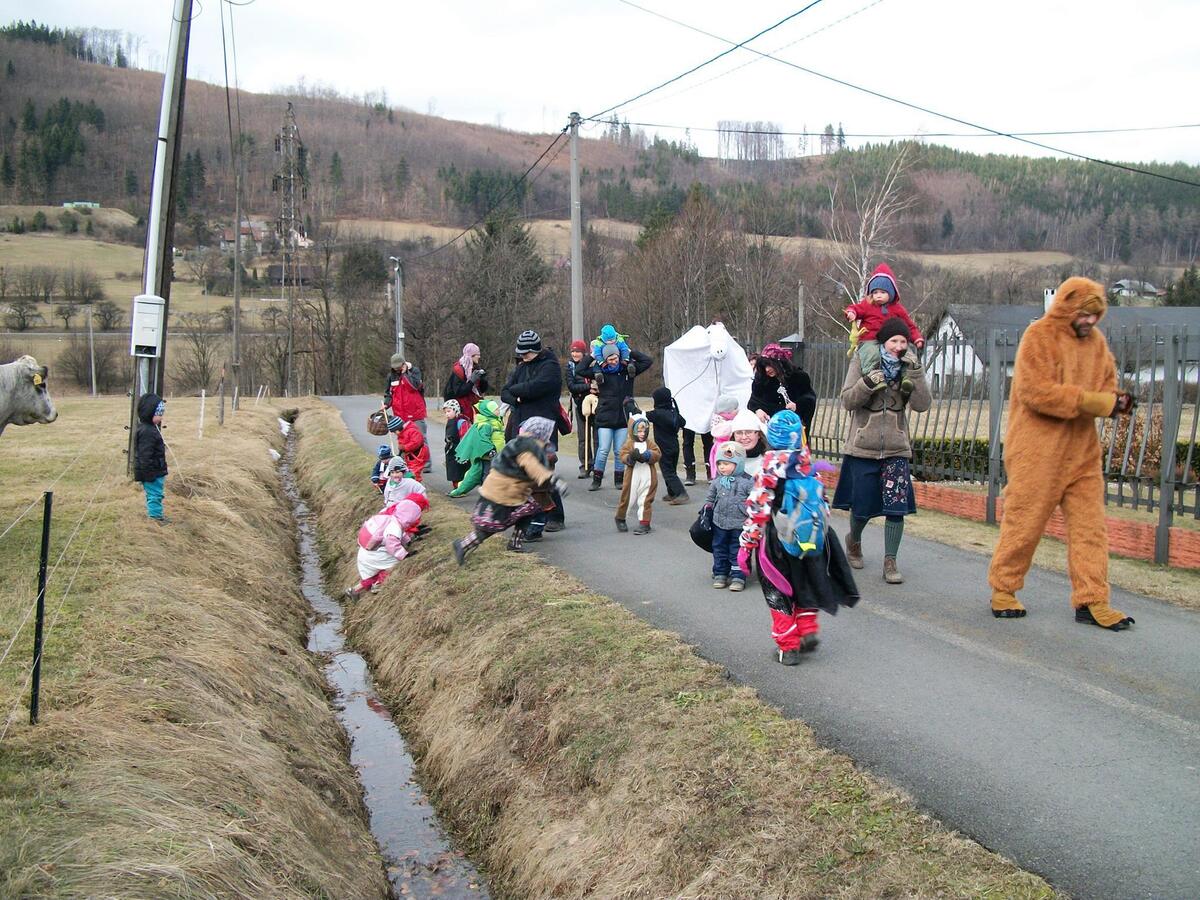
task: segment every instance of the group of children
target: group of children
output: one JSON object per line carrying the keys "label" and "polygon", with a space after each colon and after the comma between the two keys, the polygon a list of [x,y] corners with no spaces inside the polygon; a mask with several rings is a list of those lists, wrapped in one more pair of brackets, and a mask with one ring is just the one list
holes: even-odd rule
{"label": "group of children", "polygon": [[426,489],[419,476],[420,472],[410,467],[404,454],[394,456],[390,446],[385,444],[378,448],[376,461],[371,474],[371,483],[383,496],[383,507],[364,521],[358,532],[357,566],[360,581],[345,590],[347,599],[356,599],[367,591],[375,592],[401,560],[413,555],[415,542],[430,531],[430,527],[421,523],[422,515],[429,506]]}

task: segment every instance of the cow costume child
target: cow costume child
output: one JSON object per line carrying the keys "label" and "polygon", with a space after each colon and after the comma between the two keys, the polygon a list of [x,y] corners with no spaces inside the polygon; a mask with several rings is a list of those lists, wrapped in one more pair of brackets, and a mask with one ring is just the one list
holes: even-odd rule
{"label": "cow costume child", "polygon": [[660,449],[651,437],[649,419],[640,413],[631,417],[625,442],[620,450],[620,458],[626,469],[615,519],[617,529],[622,532],[628,531],[626,518],[631,505],[638,521],[634,534],[649,534],[653,500],[658,486],[656,467],[662,456]]}
{"label": "cow costume child", "polygon": [[758,564],[759,581],[772,616],[772,635],[778,647],[777,660],[785,665],[798,665],[801,653],[814,650],[818,643],[818,609],[835,615],[839,605],[854,606],[860,597],[843,549],[835,533],[827,524],[827,507],[820,482],[815,476],[812,459],[804,442],[800,417],[788,409],[771,416],[767,431],[768,449],[747,502],[747,518],[741,534],[737,568],[747,573],[752,559]]}

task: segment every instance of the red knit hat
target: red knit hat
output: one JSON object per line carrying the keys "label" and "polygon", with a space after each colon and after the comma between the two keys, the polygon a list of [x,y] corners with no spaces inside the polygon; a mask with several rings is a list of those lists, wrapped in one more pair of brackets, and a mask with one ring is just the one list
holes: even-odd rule
{"label": "red knit hat", "polygon": [[581,340],[573,340],[570,345],[570,351],[578,351],[586,353],[587,351],[587,345],[585,341]]}

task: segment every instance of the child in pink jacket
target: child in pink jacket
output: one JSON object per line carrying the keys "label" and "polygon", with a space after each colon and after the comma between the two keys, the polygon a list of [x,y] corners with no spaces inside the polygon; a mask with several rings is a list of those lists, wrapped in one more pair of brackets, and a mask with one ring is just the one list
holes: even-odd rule
{"label": "child in pink jacket", "polygon": [[374,594],[394,567],[413,552],[408,548],[413,538],[413,533],[419,525],[422,512],[421,506],[410,499],[404,499],[367,518],[359,530],[357,564],[360,583],[345,590],[346,599],[356,599],[368,589]]}

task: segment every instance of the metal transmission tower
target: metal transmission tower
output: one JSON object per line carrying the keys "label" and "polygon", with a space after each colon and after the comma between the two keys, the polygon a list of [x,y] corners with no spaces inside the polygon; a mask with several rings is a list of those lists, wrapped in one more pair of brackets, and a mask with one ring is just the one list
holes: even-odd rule
{"label": "metal transmission tower", "polygon": [[272,183],[272,190],[280,195],[280,212],[276,222],[276,229],[283,255],[281,282],[287,292],[288,306],[287,314],[288,326],[286,365],[286,390],[289,395],[295,395],[294,351],[295,335],[295,304],[297,288],[300,282],[300,267],[297,261],[297,249],[307,243],[299,203],[307,197],[306,175],[307,171],[307,153],[300,139],[292,103],[288,102],[281,130],[275,140],[275,149],[278,160],[278,167]]}

